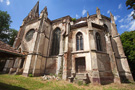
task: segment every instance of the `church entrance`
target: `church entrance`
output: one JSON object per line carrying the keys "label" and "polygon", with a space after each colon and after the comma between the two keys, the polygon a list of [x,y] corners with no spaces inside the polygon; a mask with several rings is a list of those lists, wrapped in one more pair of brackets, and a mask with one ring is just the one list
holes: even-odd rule
{"label": "church entrance", "polygon": [[86,57],[80,57],[82,58],[77,58],[75,59],[76,65],[76,73],[84,73],[86,71],[85,58]]}

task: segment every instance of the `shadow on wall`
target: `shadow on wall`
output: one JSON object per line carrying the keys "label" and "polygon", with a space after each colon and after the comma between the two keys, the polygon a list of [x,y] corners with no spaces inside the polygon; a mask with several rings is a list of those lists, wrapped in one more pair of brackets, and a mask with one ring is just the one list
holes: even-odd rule
{"label": "shadow on wall", "polygon": [[0,60],[0,72],[3,71],[4,65],[5,67],[6,60]]}
{"label": "shadow on wall", "polygon": [[48,58],[46,61],[45,70],[45,74],[44,72],[45,75],[54,74],[56,73],[56,58]]}
{"label": "shadow on wall", "polygon": [[125,73],[126,73],[122,66],[120,58],[121,58],[120,53],[119,55],[117,44],[115,40],[113,39],[112,38],[113,49],[115,53],[115,57],[117,57],[116,60],[116,64],[117,64],[120,77],[121,82],[124,83],[130,83],[130,82]]}
{"label": "shadow on wall", "polygon": [[14,86],[3,83],[0,82],[0,90],[29,90],[21,87],[15,86]]}
{"label": "shadow on wall", "polygon": [[114,83],[114,74],[112,72],[111,66],[110,59],[109,55],[105,55],[105,54],[98,53],[97,55],[98,61],[99,72],[101,84],[104,85],[111,84],[109,83]]}

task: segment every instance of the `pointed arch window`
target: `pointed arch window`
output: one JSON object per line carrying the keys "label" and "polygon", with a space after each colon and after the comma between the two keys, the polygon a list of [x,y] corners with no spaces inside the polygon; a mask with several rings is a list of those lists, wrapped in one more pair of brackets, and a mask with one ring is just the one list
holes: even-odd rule
{"label": "pointed arch window", "polygon": [[102,51],[101,44],[101,38],[99,33],[96,33],[96,41],[97,47],[97,51]]}
{"label": "pointed arch window", "polygon": [[76,50],[83,50],[83,36],[81,32],[78,32],[76,35]]}
{"label": "pointed arch window", "polygon": [[52,41],[51,54],[52,55],[58,55],[59,54],[60,42],[60,36],[61,32],[60,28],[56,28],[53,32],[52,36],[53,34],[52,38],[53,36]]}

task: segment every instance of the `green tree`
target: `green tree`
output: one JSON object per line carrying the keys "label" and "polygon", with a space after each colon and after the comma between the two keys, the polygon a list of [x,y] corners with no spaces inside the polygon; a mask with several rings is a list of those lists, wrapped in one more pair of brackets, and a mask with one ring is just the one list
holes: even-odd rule
{"label": "green tree", "polygon": [[9,38],[8,35],[9,28],[10,26],[11,21],[12,23],[10,15],[5,11],[1,11],[0,9],[0,40],[2,40],[2,41],[7,43]]}
{"label": "green tree", "polygon": [[8,11],[1,11],[0,9],[0,34],[4,32],[7,32],[9,29],[11,21],[12,23],[10,15],[6,12]]}
{"label": "green tree", "polygon": [[10,29],[10,25],[12,21],[11,22],[11,18],[10,15],[6,12],[8,11],[1,11],[0,9],[0,40],[10,45],[13,45],[13,43],[17,34],[18,31],[14,29]]}
{"label": "green tree", "polygon": [[135,0],[127,0],[126,3],[126,7],[127,5],[128,9],[134,9],[135,11]]}
{"label": "green tree", "polygon": [[121,39],[123,46],[125,54],[127,57],[130,67],[131,71],[133,75],[135,81],[135,31],[126,32],[128,31],[124,32],[125,33],[121,34]]}
{"label": "green tree", "polygon": [[133,19],[135,19],[135,0],[127,0],[126,3],[126,7],[127,5],[128,9],[133,9],[134,11],[133,15],[132,13]]}
{"label": "green tree", "polygon": [[18,31],[14,29],[10,29],[9,32],[8,37],[9,35],[9,39],[8,44],[12,46],[17,35]]}

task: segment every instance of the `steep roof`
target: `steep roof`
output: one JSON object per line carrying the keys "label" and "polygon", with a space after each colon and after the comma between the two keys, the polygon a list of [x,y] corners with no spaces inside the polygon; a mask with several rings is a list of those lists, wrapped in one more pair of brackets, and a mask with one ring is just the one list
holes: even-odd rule
{"label": "steep roof", "polygon": [[23,56],[23,54],[21,53],[19,53],[19,51],[14,49],[14,48],[7,44],[1,41],[0,42],[0,57],[4,58],[5,57],[12,57],[19,56]]}

